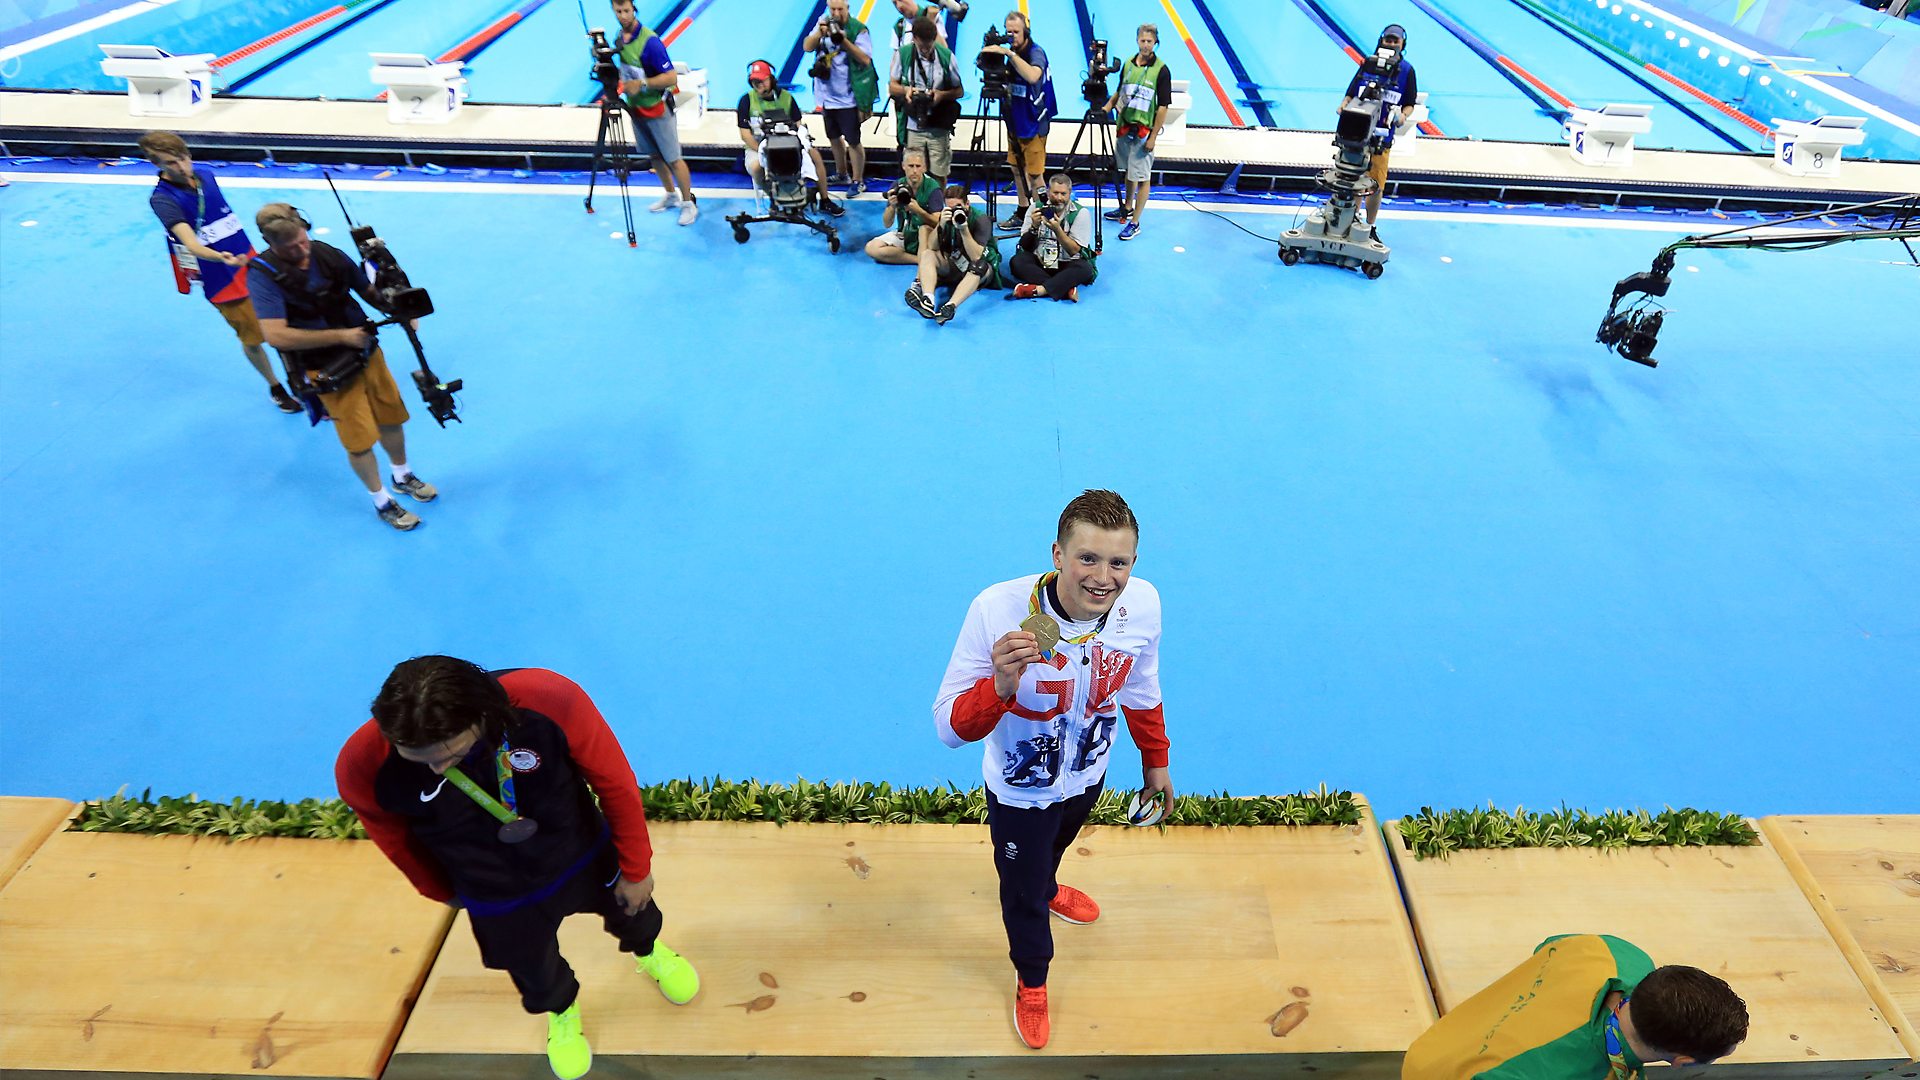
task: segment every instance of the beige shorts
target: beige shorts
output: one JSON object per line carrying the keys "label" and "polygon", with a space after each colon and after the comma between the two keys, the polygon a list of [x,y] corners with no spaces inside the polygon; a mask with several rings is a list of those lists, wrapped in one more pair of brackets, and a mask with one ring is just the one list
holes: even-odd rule
{"label": "beige shorts", "polygon": [[266,340],[250,298],[243,297],[237,300],[212,304],[233,330],[244,347],[262,346]]}

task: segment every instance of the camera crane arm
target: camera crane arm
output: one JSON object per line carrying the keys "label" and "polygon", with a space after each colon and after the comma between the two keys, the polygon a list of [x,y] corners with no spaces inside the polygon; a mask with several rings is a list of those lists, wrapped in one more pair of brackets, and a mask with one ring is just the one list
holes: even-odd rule
{"label": "camera crane arm", "polygon": [[[1815,250],[1862,240],[1899,240],[1918,266],[1920,261],[1911,241],[1920,238],[1920,193],[1812,212],[1777,221],[1682,237],[1658,251],[1648,272],[1633,274],[1616,282],[1598,340],[1613,350],[1645,320],[1651,320],[1642,348],[1620,349],[1623,356],[1650,367],[1657,366],[1650,354],[1660,325],[1659,312],[1644,316],[1621,310],[1622,301],[1632,297],[1635,308],[1667,294],[1677,252],[1694,249],[1733,249],[1790,252]],[[1777,233],[1784,226],[1843,213],[1860,214],[1873,211],[1891,213],[1890,222],[1849,229],[1837,228]]]}

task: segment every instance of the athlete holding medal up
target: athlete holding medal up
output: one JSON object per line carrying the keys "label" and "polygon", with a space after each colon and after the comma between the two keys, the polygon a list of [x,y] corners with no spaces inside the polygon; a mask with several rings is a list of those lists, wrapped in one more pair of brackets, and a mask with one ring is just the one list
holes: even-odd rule
{"label": "athlete holding medal up", "polygon": [[573,1080],[589,1070],[592,1053],[581,1026],[578,980],[558,949],[557,928],[572,913],[593,912],[672,1004],[686,1004],[698,993],[698,975],[687,961],[657,939],[663,919],[653,896],[652,852],[638,784],[619,742],[581,687],[550,670],[522,669],[492,672],[450,656],[424,656],[396,666],[373,703],[373,717],[353,734],[339,756],[335,774],[341,795],[359,816],[368,835],[424,896],[467,909],[484,966],[509,972],[528,1012],[549,1014],[548,1061],[560,1080]]}
{"label": "athlete holding medal up", "polygon": [[1015,1028],[1026,1046],[1045,1047],[1050,1033],[1046,983],[1053,950],[1049,912],[1070,923],[1091,923],[1100,915],[1094,900],[1056,880],[1059,864],[1100,796],[1117,722],[1122,711],[1143,763],[1143,793],[1170,807],[1173,798],[1158,673],[1161,614],[1157,590],[1132,574],[1139,536],[1137,520],[1123,499],[1112,491],[1088,490],[1070,502],[1059,519],[1052,572],[1003,582],[981,592],[971,604],[933,709],[938,737],[951,748],[984,740],[988,820],[1010,957],[1016,970]]}

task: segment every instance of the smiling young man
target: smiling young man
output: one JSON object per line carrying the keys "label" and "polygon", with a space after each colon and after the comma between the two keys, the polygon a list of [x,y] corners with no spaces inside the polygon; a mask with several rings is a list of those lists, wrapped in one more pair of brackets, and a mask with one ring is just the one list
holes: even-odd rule
{"label": "smiling young man", "polygon": [[979,593],[970,606],[933,709],[937,734],[950,748],[983,740],[989,828],[1011,961],[1016,971],[1014,1020],[1024,1044],[1039,1050],[1050,1034],[1046,983],[1053,950],[1048,911],[1070,923],[1092,923],[1100,914],[1093,899],[1056,881],[1059,864],[1101,794],[1118,717],[1124,711],[1131,737],[1141,752],[1144,790],[1173,800],[1158,672],[1161,613],[1157,590],[1132,574],[1140,534],[1135,516],[1118,493],[1089,489],[1071,501],[1060,516],[1050,572],[1002,582]]}
{"label": "smiling young man", "polygon": [[556,1077],[571,1080],[587,1073],[592,1061],[577,1002],[580,985],[558,948],[557,929],[568,915],[591,911],[673,1004],[685,1004],[698,993],[698,975],[687,961],[657,939],[663,919],[653,897],[652,852],[637,781],[619,743],[585,691],[551,670],[517,669],[493,672],[449,656],[422,656],[396,666],[373,703],[373,717],[346,742],[335,768],[340,795],[359,816],[368,835],[424,896],[467,910],[484,966],[509,973],[529,1013],[549,1015],[548,1056]]}

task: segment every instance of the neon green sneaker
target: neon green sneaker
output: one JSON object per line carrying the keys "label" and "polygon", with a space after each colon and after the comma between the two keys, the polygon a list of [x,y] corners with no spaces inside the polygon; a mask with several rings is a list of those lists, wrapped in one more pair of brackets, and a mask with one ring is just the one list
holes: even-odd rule
{"label": "neon green sneaker", "polygon": [[589,1071],[592,1063],[592,1055],[589,1043],[583,1033],[578,1001],[559,1013],[548,1013],[549,1025],[547,1052],[551,1069],[559,1080],[577,1080]]}
{"label": "neon green sneaker", "polygon": [[657,941],[650,955],[636,958],[636,970],[656,980],[663,995],[673,1004],[684,1005],[695,997],[699,989],[698,975],[690,963],[662,942]]}

